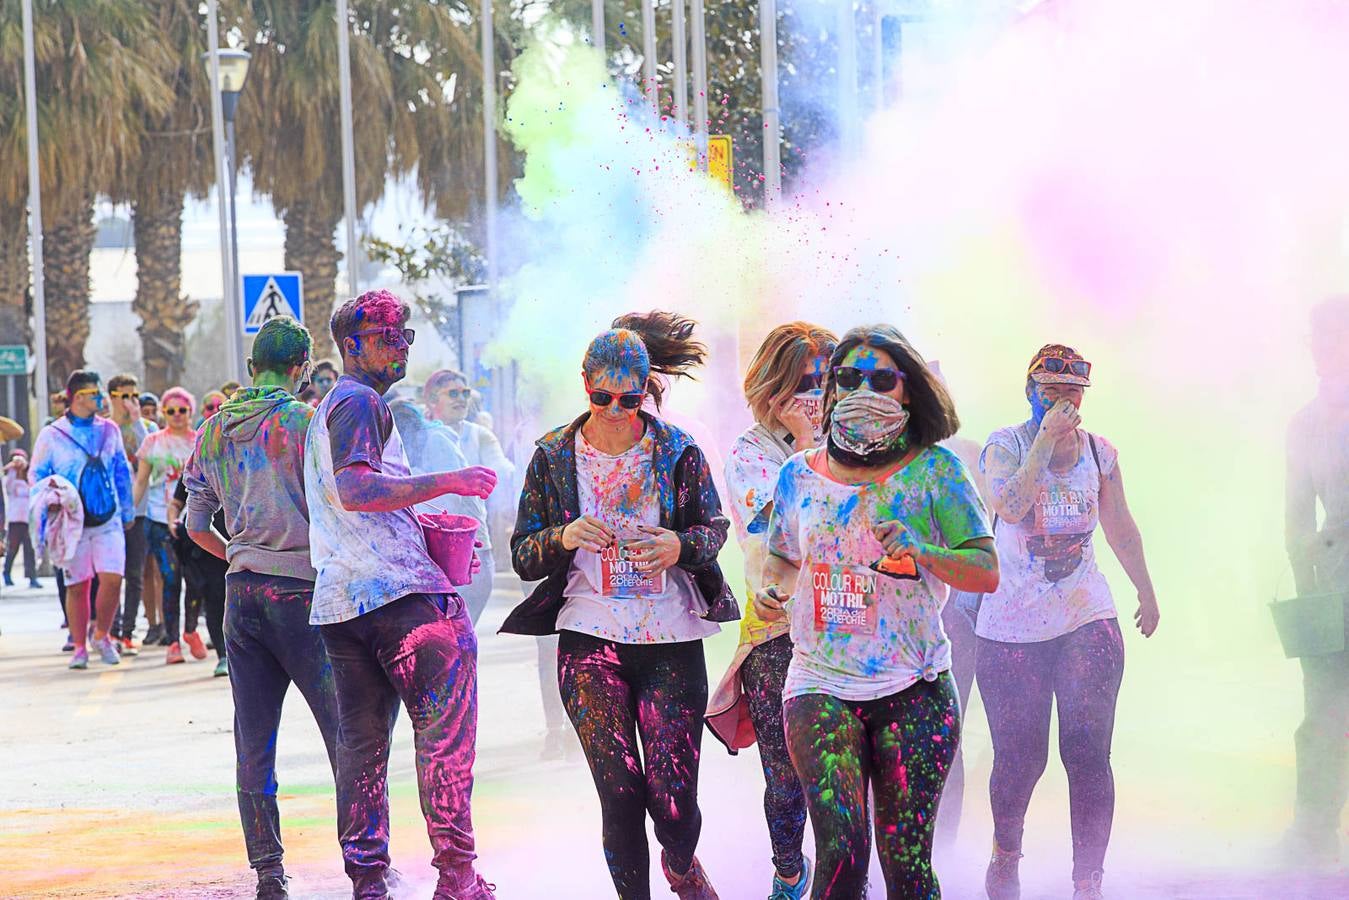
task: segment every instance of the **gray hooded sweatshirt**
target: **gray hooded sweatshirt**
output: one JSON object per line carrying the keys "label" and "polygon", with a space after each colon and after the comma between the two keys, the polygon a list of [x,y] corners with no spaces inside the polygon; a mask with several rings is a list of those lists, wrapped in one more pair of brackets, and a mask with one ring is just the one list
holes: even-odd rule
{"label": "gray hooded sweatshirt", "polygon": [[280,387],[250,388],[238,392],[217,414],[202,424],[195,452],[183,477],[188,493],[187,524],[190,531],[208,531],[212,514],[223,506],[230,534],[227,554],[230,572],[244,571],[315,581],[316,575],[310,559],[308,511],[304,491],[304,444],[313,409]]}

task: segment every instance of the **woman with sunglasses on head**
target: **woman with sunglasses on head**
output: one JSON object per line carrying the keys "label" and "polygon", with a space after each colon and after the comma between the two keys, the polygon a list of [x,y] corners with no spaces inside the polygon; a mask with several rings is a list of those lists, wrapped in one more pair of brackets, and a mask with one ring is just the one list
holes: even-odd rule
{"label": "woman with sunglasses on head", "polygon": [[729,530],[704,456],[689,436],[641,408],[649,395],[658,410],[666,376],[685,375],[704,360],[705,347],[692,338],[693,321],[666,312],[623,316],[590,343],[580,373],[590,405],[578,419],[542,437],[527,471],[511,546],[514,570],[525,581],[543,581],[508,617],[501,631],[540,636],[560,631],[557,667],[562,699],[590,765],[601,803],[604,851],[619,898],[645,900],[651,895],[646,820],[649,813],[661,848],[661,869],[680,900],[708,900],[717,897],[694,853],[701,829],[697,782],[707,683],[702,641],[740,614],[716,560]]}
{"label": "woman with sunglasses on head", "polygon": [[147,436],[140,446],[133,495],[137,508],[146,499],[147,546],[161,576],[164,633],[167,640],[166,665],[185,662],[180,642],[180,627],[188,629],[181,634],[195,659],[204,659],[207,654],[205,644],[195,630],[200,617],[199,602],[193,595],[188,598],[184,617],[180,619],[182,587],[181,569],[173,546],[168,509],[174,490],[195,447],[196,433],[192,424],[196,406],[195,399],[184,387],[172,387],[161,397],[161,408],[167,423],[166,427]]}
{"label": "woman with sunglasses on head", "polygon": [[941,896],[931,862],[934,814],[960,737],[960,710],[941,613],[949,588],[983,592],[997,586],[998,568],[986,515],[969,473],[954,453],[936,444],[958,431],[958,419],[945,388],[899,331],[886,324],[849,330],[832,353],[825,393],[825,446],[792,456],[779,471],[769,525],[762,591],[755,597],[756,611],[766,622],[789,621],[793,652],[783,691],[787,745],[806,792],[818,855],[812,897],[857,900],[865,896],[870,853],[870,813],[874,815],[878,854],[889,899],[915,900]]}
{"label": "woman with sunglasses on head", "polygon": [[1075,900],[1102,898],[1103,864],[1114,816],[1114,783],[1109,759],[1117,698],[1123,671],[1123,642],[1113,598],[1095,559],[1093,535],[1099,522],[1110,546],[1138,591],[1136,625],[1146,638],[1154,633],[1160,617],[1137,526],[1128,509],[1116,449],[1103,438],[1081,429],[1080,410],[1092,365],[1071,347],[1049,343],[1035,354],[1027,371],[1025,390],[1032,414],[1026,422],[993,432],[980,458],[987,492],[994,513],[997,549],[1002,566],[1001,584],[983,599],[978,611],[976,677],[989,721],[994,750],[990,789],[995,843],[985,882],[990,900],[1014,900],[1020,896],[1018,871],[1025,815],[1034,787],[1047,763],[1051,706],[1057,703],[1060,753],[1069,781]]}
{"label": "woman with sunglasses on head", "polygon": [[[761,588],[761,575],[766,551],[765,536],[779,469],[793,453],[813,448],[820,443],[824,375],[838,339],[831,331],[805,322],[792,322],[773,329],[759,347],[745,375],[744,394],[756,421],[733,444],[725,469],[732,516],[745,561],[750,598]],[[707,719],[710,730],[734,753],[757,742],[766,784],[764,802],[775,871],[770,900],[795,900],[804,896],[810,882],[810,861],[801,854],[807,812],[804,793],[788,752],[782,716],[782,691],[793,650],[786,619],[770,623],[759,618],[750,608],[741,621],[740,646],[709,704]]]}

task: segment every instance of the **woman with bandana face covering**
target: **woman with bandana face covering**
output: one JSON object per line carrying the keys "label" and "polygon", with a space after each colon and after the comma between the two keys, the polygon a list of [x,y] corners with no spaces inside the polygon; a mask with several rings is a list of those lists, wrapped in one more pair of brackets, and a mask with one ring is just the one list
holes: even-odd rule
{"label": "woman with bandana face covering", "polygon": [[783,691],[787,745],[805,790],[818,855],[811,897],[856,900],[865,897],[872,814],[887,897],[914,900],[941,896],[931,861],[934,816],[960,735],[960,710],[941,613],[949,588],[983,592],[997,587],[998,569],[985,513],[968,471],[953,452],[936,445],[956,433],[959,423],[947,391],[906,339],[892,326],[877,325],[849,330],[831,356],[825,394],[825,447],[793,455],[779,472],[768,531],[763,587],[755,599],[756,612],[767,622],[789,621],[794,648]]}
{"label": "woman with bandana face covering", "polygon": [[980,460],[991,505],[998,518],[995,529],[1002,574],[1000,586],[985,597],[978,611],[976,678],[989,720],[995,755],[990,787],[995,842],[985,881],[990,900],[1014,900],[1019,897],[1018,867],[1025,814],[1034,788],[1047,763],[1051,704],[1057,702],[1060,752],[1069,782],[1075,900],[1102,898],[1103,862],[1113,821],[1114,785],[1109,759],[1116,703],[1123,670],[1123,642],[1113,598],[1095,560],[1093,536],[1098,524],[1139,594],[1135,623],[1145,637],[1155,632],[1160,615],[1144,557],[1140,534],[1127,506],[1117,452],[1109,442],[1080,428],[1080,409],[1092,365],[1071,347],[1050,343],[1036,352],[1027,371],[1026,392],[1032,416],[1020,425],[998,430],[990,437]]}
{"label": "woman with bandana face covering", "polygon": [[670,313],[622,316],[590,343],[580,375],[590,406],[577,420],[542,437],[527,471],[511,546],[513,565],[521,580],[543,582],[509,615],[501,631],[535,636],[559,632],[558,677],[562,699],[589,763],[601,804],[604,851],[618,896],[624,900],[650,900],[650,879],[646,821],[649,813],[661,848],[661,868],[680,900],[712,900],[717,896],[695,855],[701,827],[697,782],[707,683],[702,641],[740,613],[715,559],[729,532],[705,458],[690,437],[642,409],[648,395],[659,409],[666,376],[683,375],[702,362],[706,349],[692,339],[693,322]]}
{"label": "woman with bandana face covering", "polygon": [[[793,322],[773,328],[756,353],[745,376],[744,391],[755,421],[733,444],[725,472],[737,536],[745,556],[749,597],[758,592],[766,549],[765,538],[778,472],[791,454],[818,446],[823,412],[823,381],[829,358],[838,342],[835,333],[805,322]],[[757,742],[766,784],[764,803],[775,872],[770,900],[795,900],[804,896],[810,882],[810,863],[801,853],[807,809],[804,794],[788,753],[782,717],[782,690],[793,651],[787,621],[764,622],[750,609],[741,622],[740,644],[731,664],[709,703],[707,720],[710,730],[734,753]]]}

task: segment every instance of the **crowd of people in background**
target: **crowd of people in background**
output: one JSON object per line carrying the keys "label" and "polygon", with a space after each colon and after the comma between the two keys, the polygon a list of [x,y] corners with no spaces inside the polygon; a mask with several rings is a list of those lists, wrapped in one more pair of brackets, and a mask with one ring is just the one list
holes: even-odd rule
{"label": "crowd of people in background", "polygon": [[[101,546],[83,580],[72,583],[49,545],[40,544],[30,517],[30,494],[39,479],[26,448],[12,448],[2,470],[5,541],[4,587],[15,588],[15,561],[22,558],[22,578],[29,589],[43,589],[42,571],[50,566],[67,635],[61,650],[71,654],[70,668],[87,668],[91,646],[95,657],[110,666],[154,648],[163,650],[166,665],[216,656],[215,676],[229,676],[224,632],[225,566],[192,542],[185,527],[187,495],[181,478],[202,427],[242,390],[239,382],[229,380],[198,398],[179,385],[158,394],[143,389],[136,374],[120,373],[104,381],[98,373],[83,369],[70,375],[66,389],[49,397],[49,415],[36,437],[44,446],[42,474],[49,474],[51,449],[66,457],[65,474],[79,476],[89,449],[109,472],[121,473],[111,435],[117,431],[131,491],[124,504],[132,513],[122,530],[120,552],[90,538],[80,545],[88,553]],[[515,469],[494,433],[480,392],[470,387],[467,375],[443,368],[427,379],[424,387],[396,401],[400,425],[414,436],[415,460],[444,469],[483,464],[509,481]],[[479,519],[483,566],[465,592],[476,623],[488,601],[495,572],[488,504],[477,498],[447,497],[439,507]],[[337,363],[322,359],[314,364],[312,381],[300,392],[299,400],[315,409],[338,381]],[[87,437],[69,422],[105,422],[87,435],[98,447],[70,443]],[[90,594],[83,616],[71,617],[68,601]],[[107,622],[103,629],[98,611],[100,591],[106,599]],[[69,415],[75,407],[90,409],[89,416]],[[204,619],[207,636],[198,634]]]}

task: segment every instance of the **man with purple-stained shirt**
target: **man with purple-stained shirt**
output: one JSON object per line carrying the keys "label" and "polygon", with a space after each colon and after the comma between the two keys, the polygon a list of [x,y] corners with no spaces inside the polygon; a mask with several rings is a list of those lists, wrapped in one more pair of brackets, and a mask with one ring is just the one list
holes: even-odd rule
{"label": "man with purple-stained shirt", "polygon": [[482,466],[413,476],[384,393],[404,376],[414,332],[405,326],[411,309],[388,291],[378,289],[348,301],[333,314],[329,328],[342,356],[343,374],[316,409],[306,440],[305,479],[313,563],[318,573],[310,622],[318,625],[333,666],[341,720],[337,756],[339,804],[349,818],[339,837],[355,900],[388,897],[389,884],[387,765],[391,735],[400,701],[406,706],[414,728],[420,796],[439,876],[434,900],[489,900],[494,889],[477,874],[470,808],[477,719],[477,642],[465,605],[429,554],[413,506],[446,494],[487,497],[496,483],[494,472]]}

